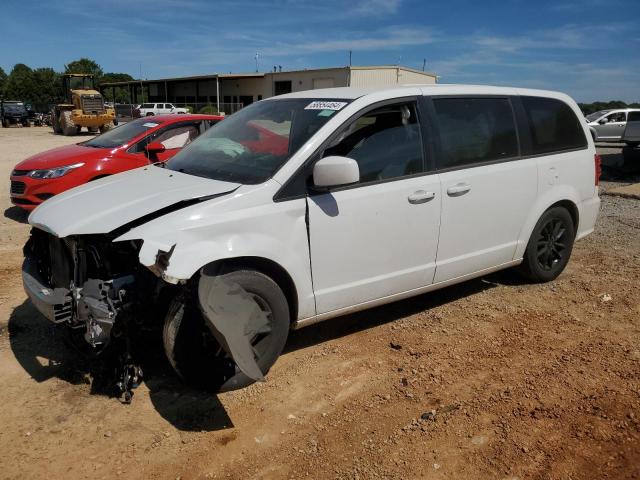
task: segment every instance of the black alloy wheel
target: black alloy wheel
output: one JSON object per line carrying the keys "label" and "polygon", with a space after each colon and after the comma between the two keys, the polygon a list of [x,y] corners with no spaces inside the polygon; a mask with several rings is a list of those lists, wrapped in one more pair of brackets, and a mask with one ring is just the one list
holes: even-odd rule
{"label": "black alloy wheel", "polygon": [[534,282],[545,282],[552,281],[560,275],[568,263],[572,250],[575,237],[575,228],[573,218],[567,209],[561,206],[557,206],[549,209],[541,216],[532,232],[523,257],[523,263],[517,268],[525,277]]}
{"label": "black alloy wheel", "polygon": [[567,247],[567,226],[558,218],[552,218],[542,228],[538,236],[536,252],[538,262],[541,268],[546,271],[550,271],[561,262]]}

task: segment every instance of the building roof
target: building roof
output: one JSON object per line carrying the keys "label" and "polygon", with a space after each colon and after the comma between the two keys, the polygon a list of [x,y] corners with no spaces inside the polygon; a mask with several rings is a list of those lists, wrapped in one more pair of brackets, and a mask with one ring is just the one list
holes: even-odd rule
{"label": "building roof", "polygon": [[145,84],[163,82],[190,81],[195,80],[206,80],[218,78],[223,79],[262,78],[268,75],[283,75],[309,72],[339,70],[349,69],[353,70],[390,69],[398,69],[437,78],[435,74],[430,72],[426,72],[398,65],[378,65],[374,66],[349,66],[306,69],[280,71],[276,72],[269,71],[265,72],[245,73],[217,73],[202,75],[180,77],[138,80],[111,82],[100,83],[100,87],[124,86],[134,84]]}
{"label": "building roof", "polygon": [[243,73],[213,74],[192,76],[154,79],[147,79],[143,80],[137,79],[127,81],[109,82],[101,83],[100,87],[115,86],[121,86],[133,84],[141,84],[139,83],[147,84],[151,83],[181,81],[204,80],[219,78],[224,79],[255,78],[263,78],[266,74],[258,72],[259,73]]}

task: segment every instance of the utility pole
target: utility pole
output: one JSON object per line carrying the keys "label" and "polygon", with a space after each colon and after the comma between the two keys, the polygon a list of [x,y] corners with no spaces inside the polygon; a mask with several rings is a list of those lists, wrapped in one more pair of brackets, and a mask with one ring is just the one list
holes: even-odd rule
{"label": "utility pole", "polygon": [[352,50],[350,50],[349,53],[349,66],[352,66]]}
{"label": "utility pole", "polygon": [[139,74],[141,90],[141,102],[139,103],[144,103],[144,93],[142,79],[142,65],[140,61],[139,63]]}
{"label": "utility pole", "polygon": [[259,65],[258,61],[259,57],[259,53],[257,51],[255,55],[256,73],[260,72],[259,71]]}
{"label": "utility pole", "polygon": [[424,72],[426,67],[426,58],[424,58],[423,61],[422,71]]}

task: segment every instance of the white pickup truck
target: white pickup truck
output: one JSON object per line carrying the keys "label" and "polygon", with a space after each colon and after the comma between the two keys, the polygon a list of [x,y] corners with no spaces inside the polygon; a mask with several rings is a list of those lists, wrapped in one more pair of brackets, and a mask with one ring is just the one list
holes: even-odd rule
{"label": "white pickup truck", "polygon": [[167,114],[184,114],[189,113],[186,108],[176,107],[170,103],[143,103],[139,108],[140,112],[140,116],[149,116]]}

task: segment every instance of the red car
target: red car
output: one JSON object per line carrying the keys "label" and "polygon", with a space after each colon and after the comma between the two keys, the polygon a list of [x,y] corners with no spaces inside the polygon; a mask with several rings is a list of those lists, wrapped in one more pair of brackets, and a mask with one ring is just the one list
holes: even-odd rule
{"label": "red car", "polygon": [[59,193],[93,180],[160,161],[166,161],[189,143],[224,117],[209,115],[160,115],[134,120],[87,141],[50,150],[33,156],[17,164],[11,175],[11,187],[10,192],[12,204],[30,211],[47,199]]}

